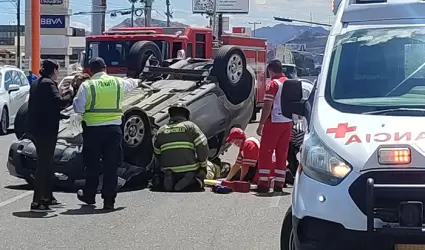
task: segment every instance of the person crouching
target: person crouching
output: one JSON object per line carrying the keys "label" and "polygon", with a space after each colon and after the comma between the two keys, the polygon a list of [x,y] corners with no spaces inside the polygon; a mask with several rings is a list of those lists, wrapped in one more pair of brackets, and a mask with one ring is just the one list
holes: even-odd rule
{"label": "person crouching", "polygon": [[164,189],[169,192],[174,191],[190,191],[203,190],[206,173],[207,162],[209,149],[206,137],[197,125],[190,121],[190,112],[184,104],[177,103],[171,106],[168,111],[170,116],[170,120],[168,124],[160,127],[154,139],[154,151],[158,162],[164,174]]}

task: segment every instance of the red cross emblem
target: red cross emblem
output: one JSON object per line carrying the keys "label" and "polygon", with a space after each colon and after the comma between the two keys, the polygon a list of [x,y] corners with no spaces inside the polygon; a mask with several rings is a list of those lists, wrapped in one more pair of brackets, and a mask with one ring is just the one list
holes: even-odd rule
{"label": "red cross emblem", "polygon": [[338,124],[337,128],[328,128],[326,133],[328,134],[335,133],[335,138],[345,138],[346,133],[352,132],[356,130],[356,126],[348,126],[348,123],[341,123],[339,124]]}

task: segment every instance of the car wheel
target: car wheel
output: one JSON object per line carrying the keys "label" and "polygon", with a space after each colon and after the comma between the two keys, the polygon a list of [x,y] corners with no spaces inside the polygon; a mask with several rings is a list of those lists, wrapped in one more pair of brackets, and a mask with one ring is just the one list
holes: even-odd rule
{"label": "car wheel", "polygon": [[131,48],[128,55],[127,59],[128,67],[127,76],[133,78],[139,78],[139,76],[143,71],[149,60],[153,57],[158,61],[158,65],[161,65],[162,61],[162,55],[160,50],[158,46],[154,42],[148,41],[139,41],[134,44]]}
{"label": "car wheel", "polygon": [[216,76],[218,80],[220,88],[224,91],[228,100],[234,104],[238,104],[244,101],[249,95],[251,91],[252,85],[252,77],[247,68],[246,58],[242,50],[235,46],[229,45],[225,45],[218,50],[214,59],[214,63],[212,71],[214,76]]}
{"label": "car wheel", "polygon": [[123,127],[122,125],[123,133],[123,141],[124,159],[129,163],[135,165],[139,167],[146,167],[151,161],[153,156],[152,133],[149,121],[147,115],[143,111],[137,110],[132,110],[125,113],[124,118]]}
{"label": "car wheel", "polygon": [[7,134],[9,125],[9,117],[7,108],[4,107],[2,113],[0,121],[0,126],[1,126],[0,130],[0,134],[3,135]]}
{"label": "car wheel", "polygon": [[14,124],[14,130],[15,134],[18,139],[21,139],[23,135],[27,133],[27,129],[28,111],[28,102],[26,102],[19,108],[16,114]]}
{"label": "car wheel", "polygon": [[287,211],[285,215],[282,227],[281,234],[281,239],[280,248],[282,250],[296,250],[295,246],[293,229],[292,222],[292,207],[290,206]]}

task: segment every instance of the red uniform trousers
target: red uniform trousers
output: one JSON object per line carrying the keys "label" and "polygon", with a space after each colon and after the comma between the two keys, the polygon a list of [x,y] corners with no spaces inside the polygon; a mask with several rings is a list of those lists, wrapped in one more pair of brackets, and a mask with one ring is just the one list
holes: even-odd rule
{"label": "red uniform trousers", "polygon": [[[269,177],[274,173],[276,187],[283,187],[285,183],[287,165],[286,164],[288,151],[291,138],[292,122],[278,123],[273,123],[269,120],[265,122],[262,133],[258,164],[260,169],[258,170],[259,176],[258,187],[270,188]],[[276,160],[275,165],[272,160],[273,151],[275,152]]]}

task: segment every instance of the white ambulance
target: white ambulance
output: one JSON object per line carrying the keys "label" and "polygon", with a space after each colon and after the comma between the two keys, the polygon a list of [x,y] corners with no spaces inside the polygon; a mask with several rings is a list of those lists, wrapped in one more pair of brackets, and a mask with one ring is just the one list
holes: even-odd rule
{"label": "white ambulance", "polygon": [[300,164],[295,181],[291,205],[284,219],[281,236],[281,249],[302,250],[338,250],[425,249],[424,205],[425,201],[425,0],[340,0],[332,3],[336,19],[327,42],[322,69],[310,99],[312,111],[308,117],[309,125],[301,151]]}

